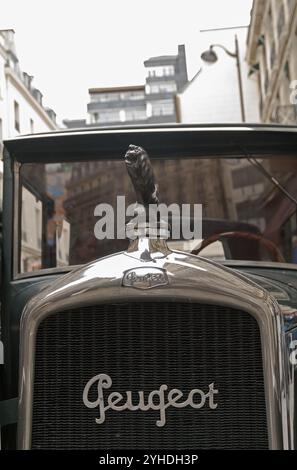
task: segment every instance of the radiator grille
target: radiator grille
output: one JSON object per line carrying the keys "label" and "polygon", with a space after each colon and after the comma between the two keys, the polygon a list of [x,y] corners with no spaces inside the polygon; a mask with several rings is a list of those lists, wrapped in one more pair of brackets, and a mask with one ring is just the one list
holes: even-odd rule
{"label": "radiator grille", "polygon": [[[247,313],[226,307],[193,303],[157,302],[100,305],[80,308],[49,316],[40,325],[37,333],[36,346],[32,434],[32,449],[114,449],[137,448],[148,449],[267,448],[268,444],[260,334],[256,320]],[[177,388],[187,394],[191,389],[199,388],[207,392],[209,384],[214,383],[219,392],[216,398],[218,406],[215,410],[205,407],[200,409],[171,407],[166,410],[166,425],[160,429],[155,423],[159,416],[159,411],[106,411],[106,421],[102,424],[95,423],[99,410],[87,408],[82,401],[83,390],[89,379],[101,373],[109,374],[114,384],[106,393],[144,390],[146,396],[153,390],[159,389],[161,384],[168,384],[168,389]]]}

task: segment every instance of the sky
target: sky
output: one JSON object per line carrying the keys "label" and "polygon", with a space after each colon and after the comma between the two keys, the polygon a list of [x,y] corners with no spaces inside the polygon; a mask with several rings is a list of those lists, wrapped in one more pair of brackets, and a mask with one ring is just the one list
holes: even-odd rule
{"label": "sky", "polygon": [[77,119],[86,117],[86,108],[88,101],[88,88],[95,87],[133,85],[144,84],[145,72],[143,61],[150,57],[167,54],[176,54],[178,44],[185,44],[186,48],[189,75],[190,79],[200,67],[200,56],[199,37],[201,29],[217,28],[248,25],[253,0],[76,0],[0,0],[1,11],[0,20],[0,29],[11,28],[15,30],[15,41],[21,69],[34,76],[34,86],[40,89],[44,96],[43,101],[45,105],[54,109],[60,123],[65,119]]}

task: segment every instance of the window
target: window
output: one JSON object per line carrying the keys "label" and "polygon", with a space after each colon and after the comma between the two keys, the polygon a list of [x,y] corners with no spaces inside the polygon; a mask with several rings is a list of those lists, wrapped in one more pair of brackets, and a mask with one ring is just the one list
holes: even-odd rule
{"label": "window", "polygon": [[107,110],[99,113],[98,122],[102,123],[107,122],[119,122],[120,120],[120,110],[115,110],[107,111]]}
{"label": "window", "polygon": [[[36,235],[37,248],[40,249],[41,247],[41,239],[42,229],[41,212],[40,207],[35,207],[35,217]],[[38,203],[39,202],[35,203],[38,204]],[[40,202],[39,205],[41,205]]]}
{"label": "window", "polygon": [[252,166],[248,166],[250,167],[246,167],[238,169],[233,171],[232,175],[233,185],[234,189],[243,188],[243,187],[252,186],[260,183],[263,181],[263,177],[257,168],[256,168]]}
{"label": "window", "polygon": [[30,119],[30,133],[33,134],[34,132],[34,123],[33,119]]}
{"label": "window", "polygon": [[159,65],[161,66],[150,67],[148,70],[148,76],[151,77],[161,77],[174,74],[174,67],[172,66],[163,66]]}
{"label": "window", "polygon": [[121,122],[125,122],[126,120],[126,115],[125,110],[120,110],[119,117],[120,115],[120,120]]}
{"label": "window", "polygon": [[278,16],[277,25],[278,36],[280,36],[282,34],[285,23],[285,15],[283,2],[280,7]]}
{"label": "window", "polygon": [[173,115],[174,113],[174,105],[172,101],[166,100],[161,100],[163,101],[159,101],[152,103],[152,114],[153,116],[168,115]]}
{"label": "window", "polygon": [[176,84],[173,82],[167,82],[169,83],[164,83],[160,84],[160,91],[163,92],[175,92],[177,89]]}
{"label": "window", "polygon": [[286,77],[289,82],[291,81],[290,76],[290,68],[288,60],[287,60],[285,64],[284,70],[285,74]]}
{"label": "window", "polygon": [[288,4],[290,14],[292,12],[295,6],[295,1],[297,0],[288,0]]}
{"label": "window", "polygon": [[148,73],[149,77],[162,77],[162,69],[158,67],[151,67],[150,69],[149,67]]}
{"label": "window", "polygon": [[266,95],[269,87],[269,80],[268,73],[267,69],[265,69],[264,76],[264,87],[265,93]]}
{"label": "window", "polygon": [[262,59],[260,63],[261,78],[263,95],[267,94],[268,89],[269,85],[268,68],[267,52],[266,47],[266,39],[264,35],[261,35],[259,39],[259,43],[262,47]]}
{"label": "window", "polygon": [[157,84],[152,84],[150,87],[149,92],[147,89],[147,93],[171,93],[176,92],[177,88],[175,83],[173,82],[160,82]]}
{"label": "window", "polygon": [[158,85],[151,85],[150,89],[150,93],[159,93],[160,89]]}
{"label": "window", "polygon": [[126,117],[128,121],[139,120],[144,120],[148,117],[146,115],[146,111],[147,110],[139,108],[141,109],[128,109],[126,112]]}
{"label": "window", "polygon": [[90,95],[91,101],[92,102],[103,102],[118,101],[120,98],[121,100],[120,94],[115,92],[111,92],[109,93],[95,93]]}
{"label": "window", "polygon": [[276,54],[275,45],[274,41],[273,40],[271,44],[270,59],[270,67],[272,70],[275,60]]}
{"label": "window", "polygon": [[[20,261],[28,260],[25,268],[29,272],[35,269],[53,267],[66,262],[66,255],[69,254],[69,263],[73,265],[89,262],[98,258],[127,248],[127,240],[116,240],[116,244],[107,240],[97,240],[94,234],[94,203],[107,202],[116,209],[116,195],[125,193],[130,186],[128,173],[123,172],[123,161],[114,159],[92,160],[94,155],[85,154],[83,161],[69,163],[66,168],[64,163],[24,163],[19,170],[22,181],[30,179],[34,195],[23,188],[22,199],[21,230],[27,231],[28,242],[20,244],[16,253],[21,255]],[[156,178],[162,188],[162,199],[169,202],[173,201],[180,206],[184,203],[202,203],[204,208],[203,223],[208,224],[206,218],[220,220],[228,231],[233,223],[247,221],[255,226],[250,228],[253,233],[265,230],[264,237],[270,238],[284,251],[282,239],[284,221],[296,210],[280,191],[255,167],[244,156],[240,160],[220,158],[216,155],[211,155],[207,158],[188,158],[187,153],[181,153],[178,158],[172,159],[173,152],[164,153],[162,159],[154,159],[154,171]],[[257,158],[271,174],[289,189],[296,187],[297,175],[296,155],[267,155],[263,158],[259,154]],[[98,181],[97,188],[93,195],[87,194],[88,189],[82,189],[83,180],[77,179],[77,169],[84,167],[86,163],[91,163],[89,182]],[[49,202],[54,211],[42,213],[42,202],[36,202],[37,193],[42,196],[46,208]],[[52,256],[54,243],[56,243],[56,253],[61,249],[62,258],[58,261]],[[57,180],[62,175],[63,184],[58,194],[50,188],[58,187]],[[210,235],[216,233],[217,225],[211,222],[207,229]],[[41,250],[36,246],[35,233],[42,239]],[[244,240],[242,252],[243,256],[247,256],[248,248]],[[79,188],[83,191],[73,198],[73,188]],[[236,178],[236,190],[230,180],[230,174]],[[277,220],[273,215],[282,211],[282,216]],[[234,226],[234,230],[250,230],[243,228]],[[97,165],[97,171],[92,170],[94,161]],[[292,228],[292,233],[296,234],[296,223]],[[35,208],[40,210],[40,214],[35,216]],[[43,230],[42,235],[37,229],[38,225]],[[135,200],[134,194],[128,203]],[[254,259],[251,253],[247,259]],[[179,185],[180,180],[185,183]]]}
{"label": "window", "polygon": [[163,71],[165,76],[169,76],[174,75],[174,67],[172,64],[171,66],[167,66],[163,68]]}
{"label": "window", "polygon": [[27,242],[27,232],[24,230],[22,230],[22,241]]}
{"label": "window", "polygon": [[138,92],[131,92],[128,96],[129,99],[132,100],[137,100],[144,99],[144,92],[142,91]]}
{"label": "window", "polygon": [[20,114],[19,105],[15,100],[14,103],[14,126],[16,131],[20,132]]}

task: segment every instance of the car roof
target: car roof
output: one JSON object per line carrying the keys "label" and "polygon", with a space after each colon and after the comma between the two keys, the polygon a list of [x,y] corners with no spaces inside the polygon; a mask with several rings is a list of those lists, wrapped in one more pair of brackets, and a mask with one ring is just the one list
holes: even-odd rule
{"label": "car roof", "polygon": [[208,125],[196,124],[169,124],[167,125],[131,126],[123,127],[108,127],[100,128],[91,126],[80,129],[63,129],[53,132],[21,136],[5,140],[4,145],[13,158],[21,162],[47,162],[70,161],[97,159],[120,159],[130,143],[144,147],[152,159],[157,158],[204,157],[220,155],[240,157],[246,154],[260,155],[282,154],[296,152],[297,148],[297,127],[260,124],[212,124]]}

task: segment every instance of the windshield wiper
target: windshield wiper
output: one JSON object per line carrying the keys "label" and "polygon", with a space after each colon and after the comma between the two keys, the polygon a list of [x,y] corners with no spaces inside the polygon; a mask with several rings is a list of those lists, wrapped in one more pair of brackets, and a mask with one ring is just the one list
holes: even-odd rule
{"label": "windshield wiper", "polygon": [[297,206],[297,201],[286,189],[279,181],[279,180],[269,173],[269,171],[255,158],[248,153],[244,148],[240,147],[245,156],[249,162],[259,170],[274,186],[275,187],[279,190],[292,202]]}

